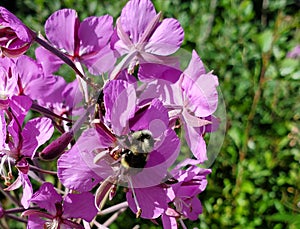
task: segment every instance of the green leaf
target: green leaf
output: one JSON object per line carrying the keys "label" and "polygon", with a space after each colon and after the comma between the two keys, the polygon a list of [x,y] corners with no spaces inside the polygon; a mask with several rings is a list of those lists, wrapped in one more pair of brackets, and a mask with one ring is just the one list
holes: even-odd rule
{"label": "green leaf", "polygon": [[278,213],[267,217],[267,219],[273,221],[286,222],[290,224],[296,225],[300,225],[300,215],[293,215],[285,213],[284,214],[282,213]]}
{"label": "green leaf", "polygon": [[272,45],[273,39],[273,35],[272,31],[268,30],[264,31],[264,32],[260,34],[255,38],[254,39],[260,47],[263,53],[265,53],[269,51],[270,51]]}
{"label": "green leaf", "polygon": [[253,194],[255,190],[255,187],[252,182],[248,181],[243,181],[241,189],[242,191],[250,194]]}

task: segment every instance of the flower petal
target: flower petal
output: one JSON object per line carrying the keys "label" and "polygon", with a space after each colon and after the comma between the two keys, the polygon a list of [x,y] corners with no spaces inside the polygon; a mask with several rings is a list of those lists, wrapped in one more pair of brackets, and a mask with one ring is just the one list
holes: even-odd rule
{"label": "flower petal", "polygon": [[186,100],[187,108],[192,112],[194,112],[195,116],[201,117],[205,117],[210,115],[216,111],[218,103],[218,92],[216,87],[218,86],[218,80],[216,76],[210,73],[200,76],[196,81],[186,78],[183,81],[182,87],[184,92],[186,96]]}
{"label": "flower petal", "polygon": [[45,24],[45,32],[48,39],[48,40],[58,48],[64,50],[71,55],[75,54],[74,53],[75,47],[75,38],[77,35],[77,30],[79,23],[79,19],[78,19],[76,11],[71,9],[63,9],[55,12],[48,18]]}
{"label": "flower petal", "polygon": [[146,53],[147,52],[164,56],[172,54],[178,50],[181,45],[183,41],[184,36],[184,32],[183,29],[180,24],[176,19],[170,18],[168,18],[163,20],[159,26],[158,26],[149,40],[149,41],[145,46]]}
{"label": "flower petal", "polygon": [[47,210],[47,211],[53,215],[56,215],[56,208],[55,203],[61,203],[62,199],[61,195],[58,194],[51,183],[47,182],[46,182],[42,184],[38,191],[33,194],[31,199],[30,202],[32,202],[36,204],[40,207]]}
{"label": "flower petal", "polygon": [[37,47],[39,48],[35,49],[35,55],[36,57],[38,62],[42,65],[45,75],[51,74],[57,71],[62,64],[64,63],[60,58],[53,54],[49,51],[42,47]]}
{"label": "flower petal", "polygon": [[187,107],[190,111],[195,113],[195,116],[201,117],[205,117],[210,115],[216,110],[218,103],[218,93],[217,91],[218,81],[217,77],[210,72],[206,73],[202,62],[200,58],[194,50],[193,53],[192,58],[188,67],[183,73],[182,88],[183,92],[185,96]]}
{"label": "flower petal", "polygon": [[142,81],[151,81],[154,79],[158,79],[162,80],[169,81],[172,83],[175,83],[179,78],[182,73],[183,72],[179,69],[172,67],[160,64],[144,63],[145,64],[141,64],[139,70],[139,79]]}
{"label": "flower petal", "polygon": [[62,184],[67,187],[71,189],[80,191],[84,192],[89,191],[103,179],[96,174],[95,174],[89,166],[85,162],[81,157],[78,147],[74,145],[71,150],[65,153],[59,158],[57,163],[58,171],[58,177]]}
{"label": "flower petal", "polygon": [[206,160],[207,160],[206,145],[206,144],[202,135],[202,133],[198,127],[192,127],[186,124],[186,123],[184,124],[185,136],[186,140],[189,147],[195,157],[202,163]]}
{"label": "flower petal", "polygon": [[150,0],[132,0],[127,3],[123,9],[120,17],[121,23],[125,32],[129,33],[129,35],[131,39],[134,44],[138,43],[139,40],[145,30],[150,22],[155,16],[156,12],[152,3]]}
{"label": "flower petal", "polygon": [[58,160],[58,176],[61,181],[66,187],[80,191],[84,192],[89,191],[97,184],[104,179],[109,176],[112,172],[111,168],[106,166],[104,162],[97,164],[94,163],[94,159],[95,155],[93,151],[97,149],[106,148],[107,146],[107,141],[103,140],[100,136],[95,129],[88,129],[82,133],[76,144],[67,152],[62,155]]}
{"label": "flower petal", "polygon": [[4,114],[4,111],[2,110],[0,110],[0,149],[3,149],[5,143],[6,135],[6,122]]}
{"label": "flower petal", "polygon": [[[167,201],[167,197],[165,191],[161,187],[157,186],[153,187],[143,188],[134,188],[134,189],[136,196],[137,201],[142,211],[141,213],[141,217],[144,218],[149,219],[153,219],[157,218],[168,208]],[[127,200],[130,208],[134,213],[137,213],[137,208],[131,191],[129,191],[126,195]]]}
{"label": "flower petal", "polygon": [[34,118],[36,119],[29,120],[26,124],[22,132],[23,140],[22,154],[25,156],[29,157],[33,157],[35,153],[39,146],[40,146],[50,139],[53,133],[54,129],[52,123],[52,121],[48,118]]}
{"label": "flower petal", "polygon": [[203,63],[199,56],[195,50],[193,50],[192,55],[192,57],[188,66],[185,70],[184,73],[185,77],[187,77],[195,81],[197,80],[197,78],[206,73],[206,71]]}
{"label": "flower petal", "polygon": [[172,217],[165,214],[163,214],[162,217],[163,228],[174,229],[178,229],[178,225],[175,217]]}
{"label": "flower petal", "polygon": [[39,229],[43,228],[45,223],[47,222],[36,215],[29,215],[28,219],[27,228],[34,229]]}
{"label": "flower petal", "polygon": [[202,206],[200,201],[196,196],[192,198],[185,199],[185,204],[182,204],[182,209],[183,215],[187,217],[191,220],[193,221],[198,219],[199,214],[203,213],[202,212]]}
{"label": "flower petal", "polygon": [[63,206],[64,210],[63,217],[68,218],[81,218],[89,222],[94,218],[97,213],[97,210],[94,203],[94,197],[91,193],[85,192],[84,193],[76,194],[68,194],[64,199]]}
{"label": "flower petal", "polygon": [[157,99],[153,99],[148,107],[144,107],[137,111],[135,115],[130,121],[130,129],[135,131],[140,130],[146,130],[144,129],[150,130],[154,138],[160,137],[168,127],[169,122],[168,111],[163,105],[161,101]]}
{"label": "flower petal", "polygon": [[103,91],[104,91],[104,100],[106,111],[106,117],[111,121],[112,127],[116,135],[121,135],[127,132],[128,126],[128,121],[134,114],[136,107],[136,90],[134,85],[130,84],[125,81],[121,80],[113,80],[108,83],[105,87]]}
{"label": "flower petal", "polygon": [[19,176],[21,177],[21,180],[23,188],[23,194],[21,200],[21,202],[24,208],[27,209],[29,207],[31,199],[33,192],[32,186],[27,174],[22,174],[24,173],[19,172]]}
{"label": "flower petal", "polygon": [[78,32],[78,36],[81,42],[79,52],[80,56],[84,54],[87,54],[93,52],[98,52],[104,47],[107,45],[110,38],[113,32],[113,18],[108,15],[104,15],[106,16],[96,17],[89,17],[83,20],[80,24]]}
{"label": "flower petal", "polygon": [[103,73],[107,72],[112,69],[116,61],[116,59],[113,52],[110,48],[109,46],[105,46],[100,50],[90,55],[89,54],[81,56],[81,61],[88,67],[88,71],[92,74],[95,75],[99,75]]}

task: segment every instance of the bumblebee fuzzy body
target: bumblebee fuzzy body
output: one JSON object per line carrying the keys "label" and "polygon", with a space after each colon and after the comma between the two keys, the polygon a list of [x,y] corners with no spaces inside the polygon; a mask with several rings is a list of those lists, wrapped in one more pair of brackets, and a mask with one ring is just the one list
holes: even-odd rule
{"label": "bumblebee fuzzy body", "polygon": [[123,137],[123,142],[124,148],[120,154],[121,158],[121,162],[122,166],[128,169],[131,168],[144,168],[146,164],[149,154],[152,150],[154,146],[154,140],[152,134],[149,130],[141,130],[132,133],[127,136]]}

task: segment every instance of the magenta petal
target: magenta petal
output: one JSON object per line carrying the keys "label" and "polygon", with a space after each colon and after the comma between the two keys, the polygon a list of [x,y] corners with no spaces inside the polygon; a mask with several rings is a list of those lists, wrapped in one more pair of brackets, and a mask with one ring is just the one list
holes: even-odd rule
{"label": "magenta petal", "polygon": [[196,197],[191,198],[193,199],[186,199],[185,202],[187,204],[182,204],[183,208],[182,210],[183,214],[191,220],[197,220],[200,213],[201,215],[202,211],[202,206],[200,200]]}
{"label": "magenta petal", "polygon": [[194,112],[195,116],[201,117],[205,117],[210,115],[216,110],[218,102],[218,93],[217,91],[218,81],[217,77],[210,72],[206,74],[203,64],[200,58],[194,50],[192,58],[188,67],[183,74],[182,87],[183,93],[185,96],[186,101],[185,102],[188,109],[192,112]]}
{"label": "magenta petal", "polygon": [[178,227],[177,222],[175,217],[172,217],[165,214],[163,214],[162,217],[163,228],[174,229],[178,229]]}
{"label": "magenta petal", "polygon": [[191,127],[191,126],[184,124],[185,135],[187,143],[194,156],[202,163],[206,160],[207,160],[206,144],[205,142],[202,135],[202,132],[200,132],[200,128]]}
{"label": "magenta petal", "polygon": [[53,133],[54,129],[52,123],[52,121],[48,118],[34,118],[36,119],[29,120],[26,124],[22,132],[23,140],[22,154],[25,156],[29,157],[33,157],[38,147],[40,146],[50,139]]}
{"label": "magenta petal", "polygon": [[61,203],[62,199],[61,195],[60,195],[55,191],[54,186],[50,183],[46,182],[44,183],[43,183],[38,191],[34,193],[30,201],[36,204],[40,207],[47,210],[47,211],[53,215],[57,214],[56,213],[56,210],[55,203]]}
{"label": "magenta petal", "polygon": [[97,213],[97,210],[94,203],[94,196],[90,193],[84,192],[86,193],[74,194],[69,194],[64,198],[63,207],[64,210],[63,217],[68,218],[81,218],[89,222],[94,218]]}
{"label": "magenta petal", "polygon": [[36,215],[29,215],[28,219],[27,228],[32,229],[39,229],[43,228],[45,223],[47,222]]}
{"label": "magenta petal", "polygon": [[216,111],[218,103],[218,93],[217,91],[218,81],[216,76],[210,73],[207,74],[203,75],[202,75],[198,79],[197,81],[193,82],[191,87],[189,87],[185,93],[187,94],[188,98],[189,110],[190,110],[195,113],[196,116],[201,117],[205,117],[210,115],[214,112]]}
{"label": "magenta petal", "polygon": [[146,52],[152,53],[158,55],[162,55],[164,56],[172,54],[178,50],[182,43],[184,37],[184,33],[183,29],[177,20],[172,18],[166,18],[168,19],[164,19],[154,32],[145,47]]}
{"label": "magenta petal", "polygon": [[155,98],[157,98],[164,102],[164,104],[174,104],[181,105],[183,104],[182,93],[178,86],[178,83],[174,84],[170,83],[169,81],[161,80],[152,80],[145,87],[143,83],[142,88],[142,93],[139,97],[139,103],[146,100],[146,101],[151,100]]}
{"label": "magenta petal", "polygon": [[125,81],[121,80],[113,80],[106,85],[104,89],[104,101],[106,109],[106,115],[111,122],[113,131],[114,130],[115,134],[120,135],[124,134],[128,128],[128,121],[134,114],[136,107],[136,90],[134,85],[130,84]]}
{"label": "magenta petal", "polygon": [[161,101],[157,99],[153,99],[150,104],[150,105],[146,110],[144,109],[139,110],[135,115],[130,121],[130,129],[133,130],[140,130],[147,129],[151,131],[154,138],[158,137],[168,128],[169,120],[167,109],[164,107]]}
{"label": "magenta petal", "polygon": [[174,130],[170,129],[167,129],[163,135],[161,135],[160,139],[155,145],[155,152],[152,152],[149,156],[146,166],[148,168],[154,167],[160,165],[160,164],[164,164],[166,168],[168,168],[174,163],[178,156],[180,149],[180,140],[177,136]]}
{"label": "magenta petal", "polygon": [[78,81],[79,80],[75,80],[72,82],[67,83],[63,89],[62,94],[62,98],[64,102],[65,99],[65,105],[71,109],[74,108],[82,101],[83,97],[81,90],[80,92],[80,87]]}
{"label": "magenta petal", "polygon": [[150,21],[154,18],[156,14],[155,10],[151,1],[147,0],[132,0],[127,3],[123,9],[120,17],[121,23],[125,32],[128,32],[131,38],[133,43],[137,43],[143,32],[144,32],[148,25]]}
{"label": "magenta petal", "polygon": [[78,19],[76,11],[71,9],[63,9],[55,12],[48,18],[45,24],[45,31],[46,35],[50,42],[56,46],[57,48],[62,49],[66,51],[71,55],[73,55],[74,54],[75,44],[74,45],[75,38],[77,31],[76,29],[79,23],[79,19]]}
{"label": "magenta petal", "polygon": [[4,147],[6,136],[6,122],[4,114],[4,111],[2,110],[0,110],[0,149],[3,149]]}
{"label": "magenta petal", "polygon": [[24,56],[19,57],[16,62],[16,74],[19,74],[19,76],[21,79],[22,85],[24,89],[33,79],[34,79],[38,78],[41,73],[40,69],[36,61],[31,58],[27,56],[23,55]]}
{"label": "magenta petal", "polygon": [[110,167],[105,167],[106,164],[103,163],[99,165],[94,163],[94,159],[95,155],[93,151],[97,149],[102,149],[108,147],[107,143],[107,139],[103,140],[96,131],[95,129],[88,129],[82,133],[76,144],[67,152],[62,155],[58,160],[58,176],[61,181],[66,187],[80,191],[84,192],[89,191],[97,184],[105,178],[109,176],[112,172]]}
{"label": "magenta petal", "polygon": [[30,200],[32,196],[33,192],[32,186],[27,174],[22,174],[24,173],[19,172],[19,176],[21,177],[21,180],[23,188],[23,194],[21,200],[21,204],[22,202],[23,207],[27,209],[28,208],[30,204]]}
{"label": "magenta petal", "polygon": [[12,110],[14,114],[17,118],[19,123],[22,125],[23,122],[26,115],[30,108],[32,104],[32,100],[29,97],[25,96],[13,96],[11,99],[10,103],[10,107]]}
{"label": "magenta petal", "polygon": [[112,69],[115,63],[116,59],[113,52],[110,48],[109,46],[105,46],[100,50],[92,54],[83,55],[80,60],[88,67],[88,71],[92,74],[95,75],[99,75]]}
{"label": "magenta petal", "polygon": [[80,26],[78,32],[78,36],[81,41],[80,50],[79,52],[80,56],[93,52],[97,52],[105,46],[106,46],[113,32],[113,18],[108,15],[104,15],[106,16],[96,17],[89,17],[83,20],[80,24]]}
{"label": "magenta petal", "polygon": [[192,57],[189,64],[187,68],[184,72],[185,77],[187,77],[195,81],[202,75],[206,73],[206,71],[203,63],[199,56],[195,50],[193,50],[192,55]]}
{"label": "magenta petal", "polygon": [[172,83],[175,83],[179,78],[182,73],[183,72],[179,69],[178,69],[164,65],[159,64],[145,63],[146,64],[141,64],[139,70],[139,74],[138,76],[141,81],[150,81],[154,79],[158,79],[162,80],[169,81]]}
{"label": "magenta petal", "polygon": [[58,177],[64,186],[68,187],[68,188],[84,192],[89,191],[103,179],[97,175],[85,162],[81,157],[79,150],[75,144],[71,150],[65,153],[59,158],[57,163],[58,171]]}
{"label": "magenta petal", "polygon": [[15,190],[21,187],[22,185],[22,180],[21,175],[20,177],[21,172],[19,172],[19,176],[17,178],[11,185],[4,189],[6,191],[10,191]]}
{"label": "magenta petal", "polygon": [[20,88],[20,94],[24,94],[28,96],[32,99],[34,100],[42,97],[45,91],[47,91],[47,79],[46,77],[45,79],[42,71],[40,67],[35,60],[32,59],[26,56],[22,56],[17,60],[16,65],[16,73],[20,78],[19,86]]}
{"label": "magenta petal", "polygon": [[[165,191],[165,190],[158,186],[154,186],[156,187],[140,188],[136,188],[134,189],[138,203],[140,207],[142,210],[141,217],[144,218],[149,219],[153,219],[157,218],[168,208],[167,201],[167,197]],[[137,208],[133,198],[132,192],[130,190],[126,195],[127,200],[130,208],[133,212],[137,213]]]}
{"label": "magenta petal", "polygon": [[45,83],[47,83],[47,90],[44,90],[43,97],[41,98],[39,98],[38,103],[43,106],[46,107],[50,105],[48,104],[53,104],[55,105],[60,104],[66,99],[70,99],[62,96],[62,92],[68,84],[67,84],[63,78],[63,77],[51,75],[46,76],[47,80]]}
{"label": "magenta petal", "polygon": [[58,57],[42,47],[38,47],[35,51],[35,55],[37,59],[38,62],[42,65],[45,75],[51,74],[57,71],[59,68],[64,62]]}

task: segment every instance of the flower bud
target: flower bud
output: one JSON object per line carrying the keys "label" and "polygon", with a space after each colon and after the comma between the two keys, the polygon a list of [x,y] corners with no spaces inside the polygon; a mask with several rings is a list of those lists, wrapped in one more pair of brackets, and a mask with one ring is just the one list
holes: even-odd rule
{"label": "flower bud", "polygon": [[65,149],[72,140],[74,135],[73,136],[73,131],[69,132],[66,132],[47,146],[39,155],[40,158],[44,160],[52,160],[56,158],[61,155],[64,151]]}
{"label": "flower bud", "polygon": [[4,7],[0,7],[0,56],[5,56],[13,58],[17,57],[25,53],[29,48],[35,37],[35,33],[31,30],[25,25],[13,14]]}

